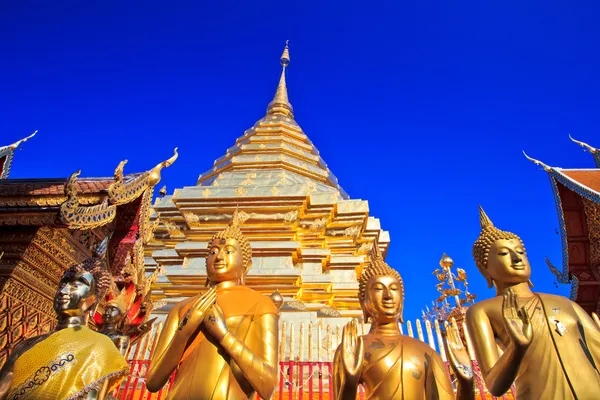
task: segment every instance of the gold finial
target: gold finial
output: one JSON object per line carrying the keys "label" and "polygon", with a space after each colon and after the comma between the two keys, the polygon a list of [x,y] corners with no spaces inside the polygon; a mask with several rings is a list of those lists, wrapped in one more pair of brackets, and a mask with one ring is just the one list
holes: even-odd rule
{"label": "gold finial", "polygon": [[286,68],[289,65],[290,59],[288,41],[286,41],[286,45],[280,59],[280,62],[282,66],[282,71],[277,89],[274,98],[269,104],[267,110],[267,115],[283,115],[294,119],[293,108],[289,101],[288,96],[285,76]]}
{"label": "gold finial", "polygon": [[569,134],[569,138],[575,143],[579,145],[588,151],[592,154],[597,154],[595,153],[600,152],[600,150],[593,147],[581,141],[579,141],[575,139]]}
{"label": "gold finial", "polygon": [[21,144],[27,141],[33,137],[37,134],[38,130],[35,130],[32,134],[27,137],[20,140],[8,146],[14,150],[18,148]]}
{"label": "gold finial", "polygon": [[289,40],[286,40],[286,44],[284,50],[280,59],[280,62],[283,67],[287,67],[287,64],[288,66],[290,61],[289,50]]}
{"label": "gold finial", "polygon": [[174,150],[174,154],[171,158],[156,165],[153,169],[149,171],[148,180],[147,182],[149,186],[154,186],[160,182],[161,176],[160,172],[164,168],[168,167],[174,163],[178,157],[178,149],[177,146]]}
{"label": "gold finial", "polygon": [[439,262],[441,267],[445,269],[449,269],[453,266],[454,262],[446,253],[443,253],[443,254]]}
{"label": "gold finial", "polygon": [[534,159],[530,157],[523,151],[522,151],[524,155],[527,159],[531,161],[535,164],[542,167],[546,172],[548,172],[552,170],[552,167],[549,166],[538,160]]}
{"label": "gold finial", "polygon": [[64,186],[64,193],[68,198],[69,200],[78,198],[77,197],[77,191],[76,187],[77,177],[81,174],[81,170],[79,170],[71,174],[71,175]]}
{"label": "gold finial", "polygon": [[123,172],[125,164],[129,161],[128,160],[124,160],[119,163],[114,172],[114,175],[115,181],[120,182],[123,180]]}
{"label": "gold finial", "polygon": [[479,216],[481,228],[484,229],[482,228],[494,227],[493,223],[485,212],[481,205],[478,205],[479,209]]}

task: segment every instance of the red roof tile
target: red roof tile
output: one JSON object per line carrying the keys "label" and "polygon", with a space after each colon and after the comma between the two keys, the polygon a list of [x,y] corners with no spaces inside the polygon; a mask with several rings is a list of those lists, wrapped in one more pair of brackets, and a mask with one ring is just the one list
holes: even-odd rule
{"label": "red roof tile", "polygon": [[575,181],[581,185],[585,186],[597,192],[600,192],[600,169],[593,170],[560,170],[559,172],[570,178]]}
{"label": "red roof tile", "polygon": [[[64,195],[64,185],[67,179],[32,179],[0,180],[0,196],[4,197],[25,196],[56,195]],[[110,185],[115,181],[111,178],[84,178],[77,181],[76,184],[78,194],[89,194],[98,193],[107,190]]]}

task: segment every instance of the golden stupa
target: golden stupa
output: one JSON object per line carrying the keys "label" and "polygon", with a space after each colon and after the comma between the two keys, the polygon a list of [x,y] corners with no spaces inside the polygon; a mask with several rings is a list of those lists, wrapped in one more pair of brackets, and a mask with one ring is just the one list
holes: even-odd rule
{"label": "golden stupa", "polygon": [[340,186],[315,147],[294,119],[293,108],[288,99],[286,72],[290,59],[287,44],[281,57],[282,71],[274,98],[268,105],[266,115],[245,132],[225,154],[214,162],[212,169],[200,175],[196,185],[174,190],[173,194],[158,199],[154,205],[156,229],[154,241],[146,249],[146,267],[152,271],[159,265],[166,272],[153,287],[153,298],[164,305],[154,311],[160,316],[166,314],[172,305],[182,299],[205,291],[207,243],[211,236],[226,227],[236,209],[239,213],[243,232],[251,241],[253,252],[253,265],[245,282],[252,288],[268,296],[277,291],[283,296],[281,319],[284,323],[301,322],[319,324],[325,329],[325,324],[342,325],[352,318],[360,318],[362,314],[357,295],[359,277],[373,243],[377,243],[382,254],[386,254],[389,243],[389,234],[381,229],[379,220],[369,215],[368,201],[350,198]]}

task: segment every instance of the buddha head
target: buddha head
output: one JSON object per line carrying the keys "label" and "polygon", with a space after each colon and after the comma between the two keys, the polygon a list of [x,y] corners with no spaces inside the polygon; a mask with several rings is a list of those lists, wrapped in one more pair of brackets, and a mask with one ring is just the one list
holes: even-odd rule
{"label": "buddha head", "polygon": [[96,258],[89,258],[81,263],[74,265],[67,269],[60,280],[57,292],[54,299],[54,308],[58,315],[71,316],[77,316],[85,313],[96,306],[97,302],[103,298],[111,283],[111,277],[107,270],[103,260]]}
{"label": "buddha head", "polygon": [[252,252],[250,244],[246,237],[242,233],[239,227],[238,211],[236,210],[228,227],[224,230],[215,234],[209,242],[208,247],[208,255],[206,261],[208,281],[213,284],[229,281],[237,281],[242,284],[245,282],[245,277],[252,264]]}
{"label": "buddha head", "polygon": [[513,233],[497,229],[481,207],[479,208],[481,228],[481,232],[473,247],[473,257],[478,268],[486,280],[490,288],[495,285],[498,288],[529,281],[531,270],[523,242],[518,236]]}
{"label": "buddha head", "polygon": [[103,318],[103,324],[119,324],[123,319],[127,312],[127,303],[124,296],[122,294],[108,301],[104,309]]}
{"label": "buddha head", "polygon": [[369,256],[369,265],[365,267],[360,277],[359,284],[359,298],[363,312],[365,322],[372,320],[380,323],[403,322],[402,317],[404,293],[403,281],[399,273],[384,262],[383,258],[376,244],[374,244]]}

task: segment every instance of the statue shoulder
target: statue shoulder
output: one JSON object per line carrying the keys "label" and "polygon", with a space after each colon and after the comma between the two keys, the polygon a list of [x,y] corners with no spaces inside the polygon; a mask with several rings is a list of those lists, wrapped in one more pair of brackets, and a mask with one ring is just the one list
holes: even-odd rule
{"label": "statue shoulder", "polygon": [[41,342],[47,338],[55,332],[51,332],[30,338],[29,338],[18,344],[13,350],[10,357],[12,360],[16,360],[18,358],[24,353],[31,349],[32,347]]}
{"label": "statue shoulder", "polygon": [[468,307],[466,314],[467,323],[475,319],[479,319],[485,316],[489,318],[489,315],[494,313],[492,311],[502,307],[502,297],[498,296],[492,298],[480,301]]}

